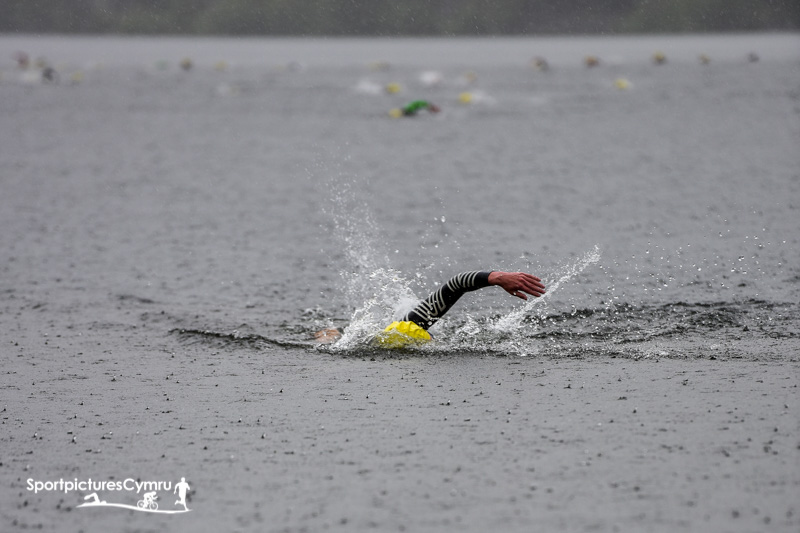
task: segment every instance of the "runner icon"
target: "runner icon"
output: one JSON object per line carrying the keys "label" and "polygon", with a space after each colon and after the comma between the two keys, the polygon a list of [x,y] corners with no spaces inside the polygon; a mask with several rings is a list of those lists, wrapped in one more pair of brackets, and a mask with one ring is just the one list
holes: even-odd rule
{"label": "runner icon", "polygon": [[184,509],[188,511],[188,508],[185,500],[187,491],[190,490],[190,486],[188,484],[185,480],[185,477],[182,477],[180,482],[176,484],[173,493],[178,492],[179,498],[175,503],[175,505],[183,505]]}

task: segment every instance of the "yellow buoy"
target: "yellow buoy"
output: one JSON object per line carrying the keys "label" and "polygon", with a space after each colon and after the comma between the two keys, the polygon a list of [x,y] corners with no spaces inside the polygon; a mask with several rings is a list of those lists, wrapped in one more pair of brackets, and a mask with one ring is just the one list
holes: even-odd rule
{"label": "yellow buoy", "polygon": [[616,88],[622,90],[628,89],[630,87],[630,83],[627,79],[623,78],[617,78],[614,83]]}
{"label": "yellow buoy", "polygon": [[369,64],[369,68],[374,71],[385,71],[390,70],[391,66],[387,61],[374,61]]}
{"label": "yellow buoy", "polygon": [[401,87],[398,83],[392,82],[393,83],[388,83],[385,87],[385,91],[390,94],[394,94],[400,92],[401,88]]}
{"label": "yellow buoy", "polygon": [[398,108],[394,108],[389,111],[389,113],[390,117],[395,118],[399,118],[403,115],[402,110]]}
{"label": "yellow buoy", "polygon": [[461,93],[460,93],[458,98],[460,103],[464,104],[468,104],[472,102],[473,96],[470,92],[463,92]]}

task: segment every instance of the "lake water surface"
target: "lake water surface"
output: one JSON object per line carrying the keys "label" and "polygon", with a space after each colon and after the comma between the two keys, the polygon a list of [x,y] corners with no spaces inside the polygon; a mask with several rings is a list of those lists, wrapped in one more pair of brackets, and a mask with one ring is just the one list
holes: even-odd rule
{"label": "lake water surface", "polygon": [[[466,296],[434,330],[438,342],[423,349],[442,356],[472,353],[518,356],[796,358],[800,329],[800,42],[797,35],[504,39],[232,39],[0,37],[0,168],[1,290],[19,305],[41,303],[79,329],[144,317],[139,336],[172,336],[177,343],[257,344],[268,354],[291,357],[316,348],[309,338],[318,327],[356,323],[343,343],[326,348],[334,357],[369,353],[368,337],[456,272],[479,269],[527,270],[542,277],[551,290],[543,300],[522,303],[493,288]],[[12,57],[18,49],[47,60],[59,73],[56,83],[42,82],[38,71],[19,71]],[[392,120],[388,111],[420,97],[439,104],[443,113]],[[546,58],[549,70],[533,68],[533,57]],[[584,67],[588,54],[601,59],[598,67]],[[667,61],[658,66],[650,58],[660,50]],[[191,70],[178,66],[184,57],[193,61]]]}

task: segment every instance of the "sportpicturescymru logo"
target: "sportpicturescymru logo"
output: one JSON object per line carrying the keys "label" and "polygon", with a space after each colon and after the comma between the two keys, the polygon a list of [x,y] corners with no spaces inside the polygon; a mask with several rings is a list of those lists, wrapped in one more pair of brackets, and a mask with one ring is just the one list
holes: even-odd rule
{"label": "sportpicturescymru logo", "polygon": [[[27,489],[35,494],[41,492],[62,492],[66,494],[77,491],[91,493],[84,497],[85,503],[78,505],[77,508],[101,507],[115,507],[151,513],[173,514],[189,512],[186,500],[187,493],[192,489],[183,477],[176,483],[168,481],[139,481],[129,478],[122,481],[108,481],[80,480],[37,481],[33,479],[27,479]],[[131,504],[109,502],[99,497],[98,492],[113,492],[135,493],[131,500]],[[159,492],[167,492],[170,496],[177,495],[177,499],[171,507],[163,504],[159,510]]]}

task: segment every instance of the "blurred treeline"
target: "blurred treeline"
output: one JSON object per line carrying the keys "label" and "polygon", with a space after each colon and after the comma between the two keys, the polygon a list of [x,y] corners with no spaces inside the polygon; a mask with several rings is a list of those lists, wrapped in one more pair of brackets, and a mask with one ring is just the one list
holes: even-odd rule
{"label": "blurred treeline", "polygon": [[700,32],[796,30],[800,27],[800,0],[45,0],[0,0],[0,32],[43,33],[211,34],[222,35],[354,35],[377,36],[419,35],[488,35],[673,32]]}

